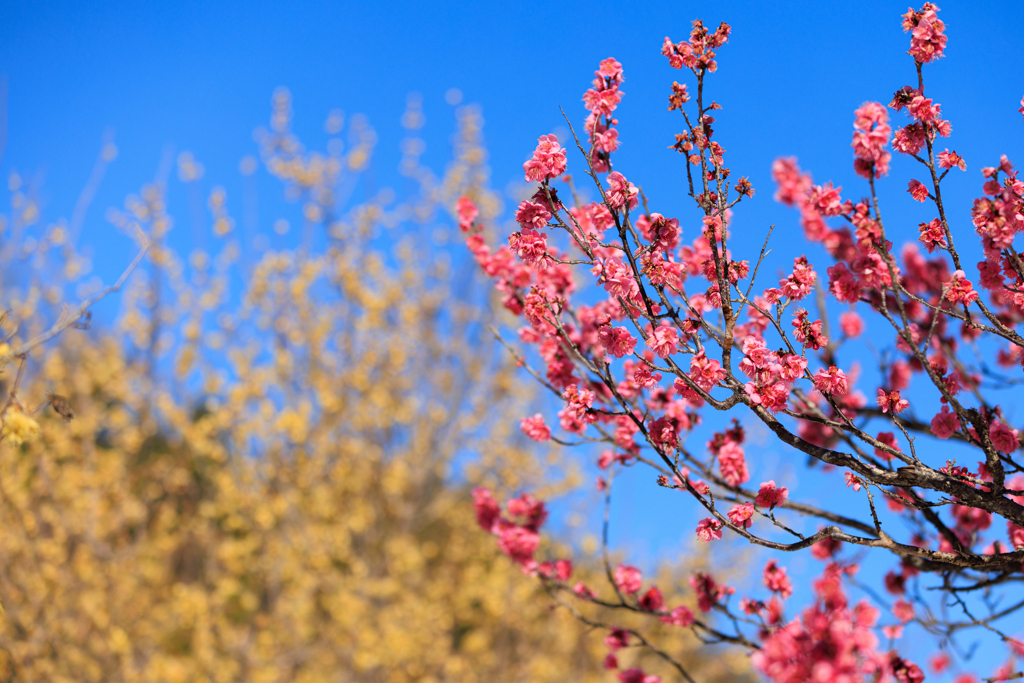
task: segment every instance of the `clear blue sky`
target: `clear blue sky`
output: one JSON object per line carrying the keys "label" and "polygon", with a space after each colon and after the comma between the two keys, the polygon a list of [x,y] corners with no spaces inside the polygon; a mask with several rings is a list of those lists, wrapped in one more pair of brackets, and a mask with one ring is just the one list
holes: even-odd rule
{"label": "clear blue sky", "polygon": [[[724,106],[715,125],[734,173],[749,176],[758,192],[754,202],[736,217],[734,228],[759,245],[770,222],[778,224],[776,246],[787,247],[799,234],[795,214],[771,201],[770,162],[780,155],[795,155],[817,181],[834,180],[854,199],[867,191],[853,173],[850,139],[853,110],[866,100],[888,102],[894,91],[915,78],[907,38],[898,25],[907,1],[837,3],[677,2],[649,5],[619,2],[497,3],[4,3],[0,8],[0,74],[8,77],[8,141],[0,173],[44,174],[44,217],[68,216],[93,164],[105,129],[114,129],[119,152],[86,221],[82,239],[99,253],[96,270],[110,281],[130,258],[130,245],[103,220],[103,211],[152,178],[164,147],[192,151],[207,169],[202,187],[225,186],[233,213],[240,211],[239,159],[256,151],[251,131],[267,122],[271,92],[282,84],[292,91],[297,133],[314,147],[323,145],[323,121],[332,108],[367,115],[380,136],[375,169],[383,182],[397,183],[399,120],[408,92],[421,92],[427,121],[425,162],[439,171],[447,159],[453,112],[443,96],[453,86],[483,108],[495,186],[522,179],[521,166],[539,136],[562,126],[559,105],[579,124],[585,116],[580,99],[600,59],[614,55],[625,67],[624,98],[619,112],[622,147],[616,167],[645,189],[654,210],[681,217],[692,211],[682,193],[683,166],[668,146],[680,125],[666,110],[669,85],[684,74],[670,69],[658,50],[664,35],[683,40],[693,17],[733,25],[732,39],[720,52],[720,71],[711,78],[711,97]],[[969,170],[943,187],[959,231],[969,231],[969,206],[980,187],[979,167],[997,164],[1000,152],[1024,165],[1024,124],[1016,110],[1024,90],[1024,4],[940,2],[949,40],[945,58],[926,69],[928,89],[954,127],[950,145],[967,159]],[[616,535],[639,533],[645,540],[634,549],[653,557],[693,535],[689,517],[675,530],[655,523],[656,516],[680,514],[677,508],[650,493],[650,477],[631,473]],[[891,235],[911,238],[927,212],[905,194],[911,166],[897,158],[890,179],[880,185]],[[767,446],[751,475],[755,482],[790,455]],[[183,188],[172,182],[171,203],[183,224],[187,215]],[[267,235],[275,214],[262,212],[260,230]],[[778,267],[795,254],[782,247]],[[178,230],[180,245],[187,248],[187,230]],[[799,497],[815,498],[807,483]]]}

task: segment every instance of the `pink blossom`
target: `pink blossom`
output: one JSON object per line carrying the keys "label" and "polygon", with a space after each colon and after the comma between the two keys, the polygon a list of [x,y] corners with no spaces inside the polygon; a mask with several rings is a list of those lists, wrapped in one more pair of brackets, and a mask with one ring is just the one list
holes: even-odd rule
{"label": "pink blossom", "polygon": [[901,624],[895,625],[886,625],[881,628],[883,635],[888,639],[893,640],[901,638],[905,627]]}
{"label": "pink blossom", "polygon": [[860,294],[863,286],[854,273],[849,270],[845,263],[838,263],[826,269],[829,276],[829,289],[840,302],[855,303],[860,300]]}
{"label": "pink blossom", "polygon": [[945,28],[944,23],[937,18],[938,7],[927,1],[920,11],[909,10],[906,14],[902,15],[903,20],[902,25],[904,31],[911,31],[911,48],[908,52],[918,63],[925,64],[942,57],[947,40],[943,32]]}
{"label": "pink blossom", "polygon": [[877,640],[857,616],[860,611],[849,611],[836,570],[826,570],[826,574],[813,585],[818,598],[816,605],[804,611],[802,617],[768,633],[760,649],[752,655],[752,664],[775,683],[802,683],[822,681],[842,681],[851,683],[864,680],[864,669],[867,662],[879,662],[881,655],[874,650]]}
{"label": "pink blossom", "polygon": [[613,327],[605,325],[599,330],[598,337],[601,344],[605,349],[614,356],[619,358],[632,354],[638,340],[624,327]]}
{"label": "pink blossom", "polygon": [[679,429],[679,419],[666,415],[650,422],[648,426],[648,432],[652,441],[656,444],[669,447],[670,450],[674,450],[676,446]]}
{"label": "pink blossom", "polygon": [[933,104],[933,100],[920,95],[915,95],[907,106],[908,111],[914,118],[923,123],[930,123],[939,120],[941,105]]}
{"label": "pink blossom", "polygon": [[500,550],[507,555],[515,562],[521,565],[525,565],[531,561],[539,545],[539,536],[536,531],[518,526],[510,526],[498,532],[498,545]]}
{"label": "pink blossom", "polygon": [[596,597],[595,593],[581,581],[578,581],[573,588],[573,592],[582,599],[588,600]]}
{"label": "pink blossom", "polygon": [[835,188],[830,182],[823,186],[814,186],[807,192],[807,206],[818,212],[821,216],[836,216],[849,213],[853,205],[848,202],[844,205],[839,194],[842,187]]}
{"label": "pink blossom", "polygon": [[609,57],[600,62],[598,71],[595,72],[595,76],[606,79],[618,84],[624,82],[623,69],[622,64],[613,58]]}
{"label": "pink blossom", "polygon": [[773,508],[783,503],[788,496],[788,487],[782,487],[777,488],[774,480],[761,483],[759,491],[755,499],[755,504],[760,507]]}
{"label": "pink blossom", "polygon": [[546,504],[542,501],[537,499],[529,493],[525,493],[517,498],[509,499],[506,503],[507,510],[512,517],[523,518],[524,520],[521,526],[534,531],[538,530],[543,524],[547,517]]}
{"label": "pink blossom", "polygon": [[812,186],[810,174],[801,174],[796,158],[779,158],[772,163],[772,176],[778,186],[774,199],[786,205],[801,207],[805,205],[807,192]]}
{"label": "pink blossom", "polygon": [[989,427],[989,436],[992,443],[996,450],[1006,453],[1013,453],[1019,446],[1018,434],[1019,430],[1011,428],[999,420],[995,420]]}
{"label": "pink blossom", "polygon": [[628,301],[639,301],[640,297],[639,286],[630,268],[613,258],[605,260],[603,271],[603,285],[605,290],[614,297],[620,297]]}
{"label": "pink blossom", "polygon": [[631,668],[621,671],[618,675],[618,679],[619,683],[661,683],[661,677],[652,674],[648,675],[641,668]]}
{"label": "pink blossom", "polygon": [[845,396],[849,391],[849,382],[847,377],[843,371],[832,365],[828,370],[822,369],[815,374],[813,379],[815,387],[821,392],[837,396]]}
{"label": "pink blossom", "polygon": [[855,155],[855,171],[861,176],[879,178],[887,174],[891,154],[883,149],[888,142],[891,128],[888,124],[888,115],[883,105],[877,102],[865,102],[855,113],[854,131],[852,145]]}
{"label": "pink blossom", "polygon": [[637,364],[633,374],[633,380],[636,385],[643,388],[651,388],[655,386],[661,381],[662,377],[661,373],[652,373],[651,369],[646,364]]}
{"label": "pink blossom", "polygon": [[623,593],[632,595],[638,592],[642,586],[642,576],[640,570],[633,566],[629,565],[618,565],[614,573],[614,578],[617,588]]}
{"label": "pink blossom", "polygon": [[911,180],[908,185],[908,191],[916,201],[923,202],[928,198],[929,194],[926,186],[918,180]]}
{"label": "pink blossom", "polygon": [[542,414],[538,413],[531,417],[526,417],[521,420],[520,427],[521,431],[530,438],[539,442],[544,442],[551,439],[551,433],[545,422]]}
{"label": "pink blossom", "polygon": [[696,531],[697,536],[706,543],[722,537],[722,531],[721,533],[722,524],[719,520],[712,518],[705,518],[699,522]]}
{"label": "pink blossom", "polygon": [[520,259],[525,265],[538,265],[542,267],[546,265],[544,260],[547,255],[547,235],[531,229],[524,229],[520,232],[512,233],[508,239],[510,248]]}
{"label": "pink blossom", "polygon": [[812,291],[817,275],[804,255],[794,259],[794,266],[793,271],[786,280],[780,280],[779,285],[783,295],[793,300],[800,300]]}
{"label": "pink blossom", "polygon": [[897,130],[893,139],[893,148],[901,153],[910,155],[917,154],[926,143],[927,139],[927,134],[925,126],[919,123],[913,123]]}
{"label": "pink blossom", "polygon": [[722,446],[718,453],[719,467],[723,478],[729,486],[736,487],[749,480],[749,475],[742,447],[730,440]]}
{"label": "pink blossom", "polygon": [[848,488],[852,487],[855,492],[859,492],[863,485],[863,481],[858,477],[847,470],[844,474],[845,485]]}
{"label": "pink blossom", "polygon": [[901,622],[906,623],[913,619],[915,614],[913,604],[903,598],[899,598],[894,604],[892,610],[893,613]]}
{"label": "pink blossom", "polygon": [[713,606],[727,596],[734,593],[735,589],[725,585],[717,584],[713,578],[709,575],[698,572],[689,579],[690,584],[697,596],[698,600],[698,608],[703,612],[707,612],[711,610]]}
{"label": "pink blossom", "polygon": [[567,581],[571,576],[573,569],[573,564],[571,560],[562,559],[555,562],[555,578],[561,581]]}
{"label": "pink blossom", "polygon": [[1007,531],[1010,547],[1014,549],[1024,548],[1024,528],[1016,525],[1012,522],[1007,521]]}
{"label": "pink blossom", "polygon": [[752,503],[748,502],[742,504],[734,505],[730,510],[727,515],[731,523],[735,526],[745,529],[750,528],[752,524],[752,517],[755,511]]}
{"label": "pink blossom", "polygon": [[943,405],[940,412],[934,416],[931,422],[930,427],[931,432],[937,437],[941,439],[948,439],[962,426],[956,413],[951,412],[948,405]]}
{"label": "pink blossom", "polygon": [[565,172],[567,164],[565,151],[558,143],[557,137],[552,134],[540,136],[538,140],[538,145],[529,161],[524,162],[525,180],[542,182],[560,175]]}
{"label": "pink blossom", "polygon": [[954,151],[950,152],[948,148],[936,155],[939,167],[945,169],[950,169],[957,166],[961,171],[966,171],[966,161],[958,154]]}
{"label": "pink blossom", "polygon": [[489,489],[478,487],[472,491],[474,509],[479,526],[485,530],[492,533],[496,530],[496,526],[500,516],[500,507],[497,501],[493,497]]}
{"label": "pink blossom", "polygon": [[694,622],[694,616],[691,610],[685,606],[678,606],[671,611],[669,615],[661,617],[661,621],[666,624],[684,627],[691,626]]}
{"label": "pink blossom", "polygon": [[669,324],[665,323],[654,329],[652,333],[646,341],[647,345],[662,358],[666,358],[677,352],[677,344],[679,340],[679,335],[675,328]]}
{"label": "pink blossom", "polygon": [[672,93],[669,97],[669,111],[682,110],[682,105],[686,103],[690,100],[690,96],[687,90],[687,84],[680,84],[674,81],[672,85]]}
{"label": "pink blossom", "polygon": [[656,586],[653,586],[639,598],[638,603],[641,609],[652,612],[659,612],[664,606],[664,601],[662,593]]}
{"label": "pink blossom", "polygon": [[609,203],[613,209],[620,210],[626,207],[633,209],[637,207],[638,203],[638,190],[635,185],[627,181],[621,173],[616,171],[608,174],[608,181],[611,189],[605,193]]}
{"label": "pink blossom", "polygon": [[553,215],[549,209],[538,202],[524,201],[519,204],[515,218],[523,229],[530,228],[537,230],[544,229]]}
{"label": "pink blossom", "polygon": [[830,536],[827,536],[810,547],[812,556],[819,560],[827,560],[835,556],[842,546],[842,542]]}
{"label": "pink blossom", "polygon": [[936,652],[930,659],[930,667],[934,673],[941,674],[950,666],[951,660],[948,654],[944,652]]}
{"label": "pink blossom", "polygon": [[909,407],[908,401],[902,399],[898,390],[886,393],[883,389],[878,390],[877,404],[881,409],[883,413],[888,413],[895,415]]}
{"label": "pink blossom", "polygon": [[613,628],[603,640],[605,646],[613,652],[628,646],[630,634],[622,628]]}
{"label": "pink blossom", "polygon": [[613,87],[599,90],[593,88],[589,89],[584,93],[583,98],[584,103],[587,110],[601,116],[609,116],[614,112],[621,100],[623,93],[616,87]]}
{"label": "pink blossom", "polygon": [[599,150],[606,153],[611,153],[617,151],[619,145],[618,138],[619,132],[615,129],[609,129],[605,131],[594,135],[594,143]]}
{"label": "pink blossom", "polygon": [[[898,452],[902,452],[897,440],[893,432],[879,432],[876,437],[877,441]],[[886,461],[891,460],[892,454],[876,446],[874,449],[875,456]]]}
{"label": "pink blossom", "polygon": [[658,213],[651,213],[647,230],[647,238],[651,244],[651,247],[666,253],[673,251],[678,245],[680,232],[678,219],[668,219]]}
{"label": "pink blossom", "polygon": [[932,253],[936,248],[947,249],[947,243],[945,233],[941,221],[937,218],[929,222],[919,224],[919,239],[926,247],[929,253]]}
{"label": "pink blossom", "polygon": [[456,203],[456,209],[458,217],[460,229],[464,232],[470,232],[472,228],[472,224],[478,215],[479,211],[473,202],[467,197],[460,197]]}
{"label": "pink blossom", "polygon": [[560,426],[567,431],[583,435],[587,426],[595,421],[596,417],[590,410],[595,397],[594,392],[584,389],[578,389],[577,385],[573,384],[566,387],[562,395],[566,402],[566,406],[559,412]]}
{"label": "pink blossom", "polygon": [[888,376],[889,385],[893,389],[901,391],[905,390],[909,385],[912,374],[909,364],[904,361],[901,360],[897,361],[893,361],[890,366]]}
{"label": "pink blossom", "polygon": [[594,392],[586,389],[580,389],[574,384],[567,387],[562,395],[567,404],[567,410],[576,418],[582,420],[586,418],[595,398]]}
{"label": "pink blossom", "polygon": [[794,337],[806,348],[810,348],[814,350],[818,350],[828,345],[828,339],[822,332],[823,323],[820,319],[813,322],[808,321],[808,314],[806,310],[798,310],[791,324],[794,328]]}
{"label": "pink blossom", "polygon": [[766,588],[771,591],[778,594],[784,599],[791,596],[793,588],[785,568],[779,567],[777,561],[773,559],[768,561],[763,572],[763,582]]}
{"label": "pink blossom", "polygon": [[691,358],[689,369],[689,375],[693,382],[706,392],[710,392],[713,387],[719,382],[725,379],[726,374],[717,360],[707,358],[705,350],[701,348],[701,351]]}
{"label": "pink blossom", "polygon": [[977,292],[973,290],[972,283],[966,279],[964,271],[958,269],[954,274],[952,279],[946,285],[946,299],[953,303],[960,303],[967,305],[977,300],[979,296]]}
{"label": "pink blossom", "polygon": [[861,335],[864,329],[864,323],[860,316],[854,312],[844,312],[840,317],[840,326],[845,336],[849,338],[855,338]]}

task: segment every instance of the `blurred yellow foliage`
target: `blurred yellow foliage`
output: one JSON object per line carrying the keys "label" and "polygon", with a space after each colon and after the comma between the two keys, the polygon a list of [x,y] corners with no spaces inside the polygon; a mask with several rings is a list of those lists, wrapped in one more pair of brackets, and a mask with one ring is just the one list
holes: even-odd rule
{"label": "blurred yellow foliage", "polygon": [[[70,330],[51,345],[33,350],[18,395],[39,400],[51,389],[66,397],[76,416],[66,423],[48,408],[35,420],[18,400],[5,413],[0,459],[0,681],[84,682],[559,681],[604,681],[602,637],[553,604],[534,579],[523,576],[474,523],[469,489],[478,482],[510,493],[527,486],[543,495],[556,494],[579,481],[573,471],[550,471],[514,427],[528,400],[511,377],[516,370],[484,336],[489,308],[463,301],[452,288],[447,262],[407,230],[390,252],[375,247],[374,235],[472,193],[493,214],[501,205],[486,188],[478,111],[463,110],[455,160],[441,180],[405,161],[421,184],[421,196],[394,210],[372,201],[335,217],[336,198],[348,172],[367,166],[377,137],[357,116],[349,155],[336,143],[326,155],[307,154],[289,132],[290,102],[284,90],[275,95],[272,131],[261,138],[263,161],[305,205],[304,216],[333,236],[326,251],[267,252],[251,266],[242,295],[230,295],[228,274],[238,258],[238,243],[225,242],[216,258],[197,251],[186,263],[163,240],[172,224],[159,183],[108,216],[124,229],[135,225],[153,241],[145,274],[126,291],[118,336]],[[697,640],[676,628],[665,646],[707,681],[746,676],[744,659],[696,659]],[[44,324],[32,322],[45,304],[24,296],[35,280],[27,275],[23,290],[3,290],[3,304],[17,313],[0,338],[17,341]],[[232,237],[226,193],[218,187],[209,197],[218,236]],[[188,153],[177,158],[182,182],[199,183],[203,167]],[[593,586],[602,580],[597,566],[577,570]],[[4,398],[12,387],[11,365],[0,374]],[[25,226],[24,193],[12,179]],[[340,131],[340,113],[332,113],[327,130]],[[65,263],[79,258],[65,248]]]}

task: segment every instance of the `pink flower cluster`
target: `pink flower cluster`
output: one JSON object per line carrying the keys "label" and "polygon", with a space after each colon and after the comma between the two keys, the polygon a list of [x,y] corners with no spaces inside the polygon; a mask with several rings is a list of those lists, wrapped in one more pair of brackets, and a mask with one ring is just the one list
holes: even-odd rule
{"label": "pink flower cluster", "polygon": [[624,357],[633,353],[637,340],[626,327],[613,327],[610,325],[601,326],[598,336],[601,345],[606,351],[617,358]]}
{"label": "pink flower cluster", "polygon": [[888,173],[891,154],[884,149],[892,130],[888,123],[888,116],[883,105],[877,102],[865,102],[855,113],[854,131],[852,145],[856,157],[854,165],[855,171],[860,175],[867,178],[880,178]]}
{"label": "pink flower cluster", "polygon": [[677,352],[677,345],[679,341],[679,335],[677,330],[670,324],[667,321],[650,331],[649,335],[646,340],[647,346],[657,354],[660,358],[667,358]]}
{"label": "pink flower cluster", "polygon": [[840,578],[842,569],[831,564],[821,579],[815,582],[814,589],[817,599],[815,605],[805,610],[801,617],[770,632],[764,641],[762,648],[751,656],[754,666],[776,683],[822,683],[834,681],[856,682],[894,677],[898,681],[920,681],[924,678],[917,666],[892,654],[887,656],[877,651],[878,641],[872,630],[878,618],[878,610],[863,601],[851,609],[842,590]]}
{"label": "pink flower cluster", "polygon": [[[536,373],[566,401],[559,415],[562,429],[608,443],[597,463],[602,470],[645,459],[643,448],[678,459],[678,476],[659,476],[660,487],[732,501],[726,516],[721,506],[697,524],[696,534],[704,543],[722,538],[726,526],[747,535],[756,514],[782,524],[789,490],[767,480],[756,491],[741,489],[751,476],[741,427],[713,434],[706,459],[683,450],[684,439],[705,416],[704,405],[725,409],[741,401],[774,430],[793,428],[805,443],[845,450],[840,440],[851,434],[869,443],[860,454],[892,475],[881,492],[890,512],[921,522],[920,502],[897,466],[903,452],[896,426],[973,446],[1010,454],[1021,448],[1020,436],[998,407],[972,409],[973,397],[984,379],[957,362],[957,354],[984,334],[1015,329],[1024,318],[1024,282],[1014,237],[1024,230],[1024,184],[1006,157],[983,172],[982,196],[975,200],[971,215],[985,251],[977,279],[990,298],[983,302],[960,262],[944,218],[922,221],[918,240],[893,251],[879,214],[874,181],[888,174],[892,148],[930,166],[926,182],[910,179],[906,190],[916,202],[934,202],[939,216],[953,215],[942,202],[939,185],[952,168],[967,169],[965,160],[953,150],[936,151],[935,140],[952,133],[939,103],[925,95],[924,86],[900,88],[889,106],[911,120],[894,133],[886,107],[870,101],[856,109],[852,142],[855,172],[869,180],[869,198],[851,202],[833,182],[817,184],[790,159],[778,159],[772,169],[778,200],[798,209],[805,236],[823,246],[834,262],[828,269],[828,290],[851,307],[839,317],[842,334],[825,336],[828,308],[817,320],[794,306],[788,328],[783,313],[813,292],[819,277],[805,255],[795,259],[791,273],[748,303],[729,295],[751,272],[750,262],[735,260],[726,247],[730,229],[731,201],[719,195],[728,187],[742,198],[754,195],[748,180],[731,180],[721,145],[712,141],[715,103],[707,104],[676,138],[675,149],[687,155],[691,194],[703,212],[699,236],[683,245],[679,220],[640,209],[640,190],[611,166],[620,141],[615,114],[621,101],[622,65],[612,58],[602,61],[585,97],[592,170],[606,174],[599,201],[571,207],[562,206],[550,181],[566,173],[566,153],[554,136],[543,136],[523,172],[541,188],[515,211],[519,229],[494,252],[485,244],[474,203],[463,197],[454,208],[471,253],[501,293],[504,307],[525,321],[517,334],[545,363]],[[842,543],[828,537],[811,547],[812,556],[829,564],[815,587],[815,603],[788,624],[782,608],[794,589],[787,571],[772,559],[762,571],[768,600],[745,598],[739,606],[763,643],[753,663],[774,681],[921,681],[921,669],[894,653],[878,653],[873,633],[879,613],[865,602],[850,608],[840,582],[857,567],[836,558]],[[993,526],[993,515],[976,501],[998,487],[985,462],[972,469],[950,462],[935,475],[978,495],[950,495],[950,505],[934,512],[948,518],[948,534],[914,523],[901,541],[930,552],[1001,554],[1024,543],[1024,528],[1011,523],[993,539],[981,535]],[[536,563],[544,505],[525,495],[508,502],[506,515],[485,489],[473,491],[478,522],[497,537],[502,552],[544,580],[566,581],[572,571],[568,561]],[[858,363],[841,370],[838,358],[865,329],[854,306],[889,313],[897,328],[892,355],[885,354],[876,411],[864,409],[870,399],[856,389]],[[710,629],[683,606],[668,610],[658,586],[645,587],[639,569],[623,563],[610,579],[626,605],[674,625]],[[666,38],[662,51],[672,67],[691,69],[701,79],[716,69],[715,52],[729,37],[727,24],[711,34],[697,21],[688,41],[677,44]],[[947,40],[934,4],[904,14],[904,28],[912,32],[910,53],[920,66],[941,57]],[[885,578],[885,587],[898,597],[882,634],[897,639],[916,614],[906,586],[919,567],[907,561]],[[941,410],[927,423],[899,420],[880,433],[876,425],[910,409],[901,394],[929,379],[938,387]],[[620,648],[637,644],[633,632],[612,628],[605,663],[623,682],[651,683],[657,679],[638,668],[619,668]],[[701,610],[729,611],[731,589],[701,574],[690,579]],[[576,289],[572,267],[584,263],[600,288],[583,303],[571,301]],[[1005,369],[1024,363],[1024,352],[1008,333],[994,360]],[[520,430],[534,441],[551,440],[551,431],[540,414],[521,419]],[[883,477],[843,470],[845,483],[856,491],[875,491]],[[722,360],[739,345],[743,390]],[[668,109],[681,109],[691,98],[686,86],[674,83]],[[559,252],[548,228],[566,228],[572,257]],[[597,600],[595,592],[578,582],[573,590],[581,600]],[[691,480],[683,460],[712,481]],[[783,424],[766,415],[764,410],[789,412]],[[1006,482],[1011,490],[1024,489],[1024,475]],[[691,356],[685,372],[678,363],[679,353]],[[729,305],[746,318],[728,318]]]}
{"label": "pink flower cluster", "polygon": [[617,172],[613,172],[608,175],[608,180],[610,188],[606,193],[607,200],[613,209],[618,210],[626,209],[631,210],[637,207],[639,199],[638,189],[630,182],[628,182],[622,174]]}
{"label": "pink flower cluster", "polygon": [[742,529],[749,529],[752,525],[752,518],[755,511],[754,503],[749,503],[738,504],[732,507],[727,515],[731,524]]}
{"label": "pink flower cluster", "polygon": [[545,422],[542,414],[538,413],[531,417],[522,418],[520,425],[521,430],[525,435],[534,440],[540,442],[544,442],[551,439],[551,432]]}
{"label": "pink flower cluster", "polygon": [[792,583],[788,576],[785,568],[779,566],[776,560],[768,560],[763,572],[763,582],[766,588],[774,593],[776,593],[783,599],[789,598],[792,594],[793,590]]}
{"label": "pink flower cluster", "polygon": [[525,181],[545,182],[560,175],[566,171],[567,163],[565,150],[559,145],[557,136],[551,134],[539,136],[537,147],[531,159],[524,163]]}
{"label": "pink flower cluster", "polygon": [[883,413],[888,413],[891,415],[896,415],[909,407],[908,401],[902,398],[898,390],[887,392],[882,389],[878,389],[876,402]]}
{"label": "pink flower cluster", "polygon": [[587,389],[579,389],[575,383],[567,387],[561,397],[566,401],[566,406],[559,413],[562,428],[568,431],[580,434],[584,432],[587,425],[594,422],[595,416],[591,411],[595,398],[594,392]]}
{"label": "pink flower cluster", "polygon": [[479,214],[478,209],[468,197],[460,197],[457,201],[456,206],[456,210],[460,228],[464,232],[471,232],[473,223]]}
{"label": "pink flower cluster", "polygon": [[788,498],[788,487],[777,487],[774,480],[761,483],[757,496],[755,499],[755,505],[759,507],[765,507],[771,509],[780,505]]}
{"label": "pink flower cluster", "polygon": [[583,100],[586,108],[590,113],[585,122],[584,127],[588,134],[591,147],[590,161],[595,173],[602,173],[610,170],[610,154],[618,149],[619,141],[619,132],[614,127],[619,121],[611,116],[620,102],[623,94],[619,87],[624,80],[622,66],[618,61],[612,58],[607,58],[601,62],[590,89],[584,93]]}
{"label": "pink flower cluster", "polygon": [[[710,392],[715,386],[725,378],[726,374],[719,361],[707,357],[706,350],[702,349],[690,359],[688,377],[701,389],[706,392]],[[674,384],[677,391],[682,397],[695,402],[700,401],[699,395],[689,387],[682,378],[677,378]]]}
{"label": "pink flower cluster", "polygon": [[[1007,288],[1022,290],[1024,283],[1008,258],[1004,254],[1004,250],[1011,247],[1015,236],[1024,230],[1024,181],[1018,180],[1018,174],[1006,155],[1001,155],[999,167],[988,167],[981,170],[986,180],[983,187],[984,197],[975,200],[972,209],[972,221],[981,239],[986,259],[978,264],[981,286],[989,290],[994,303],[1012,308],[1016,316],[1024,313],[1024,294],[1011,291]],[[1000,173],[1005,175],[1003,181],[999,182]]]}
{"label": "pink flower cluster", "polygon": [[547,513],[544,503],[527,494],[508,500],[505,505],[510,518],[502,516],[500,507],[488,489],[478,487],[473,490],[473,503],[477,521],[481,528],[498,536],[498,545],[501,551],[522,567],[525,572],[532,572],[539,568],[534,556],[539,545],[539,529],[546,519]]}
{"label": "pink flower cluster", "polygon": [[780,411],[786,407],[793,384],[796,380],[803,376],[807,366],[807,359],[793,354],[780,354],[769,350],[762,338],[749,336],[743,341],[742,348],[745,355],[739,365],[741,371],[753,380],[745,384],[745,390],[751,402],[774,411]]}
{"label": "pink flower cluster", "polygon": [[969,305],[980,297],[977,292],[973,290],[972,283],[967,279],[963,270],[956,270],[952,278],[947,284],[946,299],[955,304]]}
{"label": "pink flower cluster", "polygon": [[719,520],[712,518],[706,518],[701,520],[698,524],[696,531],[698,538],[705,542],[721,538],[722,534],[721,530],[723,525]]}
{"label": "pink flower cluster", "polygon": [[712,438],[707,444],[708,449],[717,460],[722,478],[730,487],[737,487],[749,480],[749,474],[742,445],[745,438],[745,431],[735,420],[733,428],[720,433],[715,433]]}
{"label": "pink flower cluster", "polygon": [[[952,125],[940,116],[942,106],[924,96],[922,87],[914,88],[904,85],[895,95],[889,106],[898,111],[905,108],[914,121],[896,132],[893,141],[893,147],[901,153],[911,155],[918,154],[928,141],[934,141],[937,136],[948,137],[952,132]],[[956,152],[951,153],[947,151],[938,155],[940,167],[949,168],[955,165],[965,169],[966,165]]]}
{"label": "pink flower cluster", "polygon": [[945,24],[937,18],[938,7],[932,3],[926,2],[921,9],[916,11],[912,9],[902,16],[903,20],[902,24],[903,30],[912,32],[911,47],[908,53],[918,62],[923,64],[941,58],[948,38],[944,34]]}
{"label": "pink flower cluster", "polygon": [[[793,272],[784,280],[779,281],[780,296],[799,301],[812,291],[817,275],[804,255],[795,258]],[[766,291],[765,296],[770,302],[774,297]]]}
{"label": "pink flower cluster", "polygon": [[726,43],[732,28],[723,22],[713,34],[708,31],[699,19],[694,24],[688,42],[673,44],[669,37],[665,37],[661,53],[668,58],[671,66],[677,69],[684,67],[696,71],[706,70],[712,73],[716,71],[718,64],[714,61],[715,55],[714,50]]}
{"label": "pink flower cluster", "polygon": [[836,396],[845,396],[849,391],[849,382],[845,373],[832,364],[827,370],[823,368],[816,373],[813,378],[815,387],[819,392]]}

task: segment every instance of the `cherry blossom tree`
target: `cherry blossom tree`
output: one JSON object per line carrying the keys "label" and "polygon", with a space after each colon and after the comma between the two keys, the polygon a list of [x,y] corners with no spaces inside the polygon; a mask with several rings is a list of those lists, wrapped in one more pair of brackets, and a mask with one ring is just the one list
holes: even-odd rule
{"label": "cherry blossom tree", "polygon": [[[1021,679],[1024,565],[1024,463],[1018,462],[1021,441],[1007,411],[1024,362],[1024,261],[1013,242],[1024,227],[1024,183],[1006,155],[981,170],[982,183],[969,215],[985,256],[980,263],[964,263],[955,241],[968,239],[968,229],[943,201],[943,181],[967,170],[939,104],[926,94],[924,74],[944,53],[947,39],[937,6],[927,3],[901,16],[916,77],[887,103],[868,101],[853,112],[853,166],[866,198],[850,200],[831,181],[819,185],[790,158],[779,158],[772,167],[776,200],[797,210],[804,236],[830,257],[824,266],[795,251],[789,274],[766,287],[757,277],[772,245],[770,229],[758,253],[730,240],[731,215],[755,194],[750,181],[733,173],[713,124],[720,105],[710,98],[717,53],[729,40],[729,25],[712,30],[697,20],[687,41],[665,39],[660,52],[690,80],[671,84],[668,107],[683,117],[673,148],[684,155],[688,193],[699,217],[671,218],[651,210],[641,189],[614,168],[624,67],[612,57],[601,62],[583,101],[590,115],[569,141],[544,134],[523,170],[537,191],[518,207],[507,246],[490,246],[472,201],[461,199],[456,209],[468,248],[512,315],[521,320],[517,343],[495,335],[561,404],[556,428],[541,414],[522,418],[521,429],[533,440],[572,445],[600,443],[607,543],[607,507],[616,470],[641,464],[656,470],[657,485],[677,492],[703,513],[694,534],[708,544],[730,535],[770,550],[760,594],[743,596],[708,572],[690,577],[696,608],[667,604],[633,565],[613,565],[605,551],[607,586],[574,583],[569,559],[542,557],[545,503],[525,493],[502,506],[486,489],[473,496],[477,519],[506,553],[545,586],[555,601],[607,633],[608,667],[624,682],[661,680],[657,675],[619,665],[623,647],[646,647],[662,657],[682,680],[695,680],[669,653],[638,630],[590,620],[586,603],[642,614],[687,629],[709,644],[723,643],[748,650],[755,668],[774,681],[922,681],[926,671],[960,673],[959,681]],[[759,422],[792,453],[838,477],[863,501],[855,512],[799,501],[781,482],[750,480],[743,423]],[[920,224],[918,240],[896,248],[888,236],[877,189],[890,182],[906,183],[912,199],[933,207],[934,218]],[[821,562],[808,604],[796,605],[785,561],[800,551]],[[866,318],[875,342],[889,345],[878,381],[865,378],[851,359],[866,341]],[[911,623],[934,638],[929,662],[911,662],[900,634]],[[1003,653],[995,663],[968,661],[962,638],[967,633],[993,639]],[[703,445],[690,436],[715,410],[735,418]],[[882,586],[858,581],[858,568],[869,559],[889,567]],[[894,152],[917,162],[915,177],[894,180],[889,173]],[[575,167],[599,199],[585,203],[567,171]],[[793,529],[801,516],[821,524],[811,536]]]}

